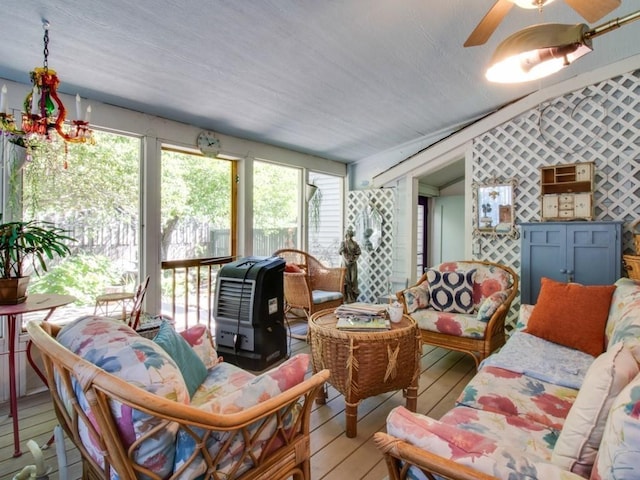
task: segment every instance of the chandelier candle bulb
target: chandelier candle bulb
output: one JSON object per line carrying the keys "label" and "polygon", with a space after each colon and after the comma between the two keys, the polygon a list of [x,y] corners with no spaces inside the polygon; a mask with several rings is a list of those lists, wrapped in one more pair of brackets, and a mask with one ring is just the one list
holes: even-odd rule
{"label": "chandelier candle bulb", "polygon": [[0,92],[0,113],[5,113],[6,115],[6,99],[7,89],[6,84],[3,84],[2,88]]}
{"label": "chandelier candle bulb", "polygon": [[31,112],[34,116],[38,114],[38,91],[37,86],[34,85],[32,92]]}
{"label": "chandelier candle bulb", "polygon": [[82,112],[81,103],[81,98],[78,93],[77,95],[76,93],[75,103],[76,101],[76,118],[77,120],[81,120],[81,110]]}
{"label": "chandelier candle bulb", "polygon": [[92,108],[89,104],[86,109],[85,117],[84,121],[87,123],[91,122],[90,121],[90,118],[92,110]]}

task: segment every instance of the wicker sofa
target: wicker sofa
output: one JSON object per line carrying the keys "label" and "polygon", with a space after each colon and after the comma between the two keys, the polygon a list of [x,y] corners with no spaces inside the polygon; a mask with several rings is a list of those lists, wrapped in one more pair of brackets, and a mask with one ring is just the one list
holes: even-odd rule
{"label": "wicker sofa", "polygon": [[61,328],[46,322],[28,324],[27,329],[33,343],[42,356],[57,417],[67,435],[81,452],[83,464],[83,478],[100,479],[131,479],[136,478],[167,479],[240,479],[310,478],[309,416],[312,402],[330,374],[326,370],[307,378],[309,355],[296,355],[275,368],[257,376],[218,359],[209,334],[204,326],[195,326],[179,334],[164,324],[154,341],[143,337],[119,320],[89,316],[80,318]]}
{"label": "wicker sofa", "polygon": [[[537,336],[539,331],[533,328],[534,318],[542,302],[542,293],[536,306],[523,305],[517,330],[502,349],[488,358],[457,399],[455,407],[438,420],[397,407],[387,417],[387,433],[376,433],[375,442],[386,458],[390,480],[431,478],[468,479],[525,478],[530,479],[640,479],[640,343],[640,281],[623,278],[616,282],[608,304],[601,311],[601,330],[593,338],[604,351],[596,357]],[[556,295],[554,303],[564,303],[580,311],[575,318],[591,317],[588,295],[594,296],[592,289],[578,302],[557,302],[563,295]],[[571,341],[584,342],[591,334],[586,326],[567,322],[567,332]],[[550,314],[549,324],[562,333],[562,320]],[[564,297],[573,300],[576,284],[565,284],[569,293]]]}
{"label": "wicker sofa", "polygon": [[[423,343],[464,352],[472,355],[477,365],[485,358],[505,343],[505,335],[504,324],[512,302],[518,291],[518,275],[507,266],[489,262],[477,260],[446,262],[428,269],[415,285],[397,293],[398,300],[404,305],[405,312],[415,320],[421,331]],[[466,305],[459,305],[454,301],[457,297],[463,304],[466,296]],[[460,281],[449,290],[450,283]],[[465,282],[468,287],[465,294]]]}

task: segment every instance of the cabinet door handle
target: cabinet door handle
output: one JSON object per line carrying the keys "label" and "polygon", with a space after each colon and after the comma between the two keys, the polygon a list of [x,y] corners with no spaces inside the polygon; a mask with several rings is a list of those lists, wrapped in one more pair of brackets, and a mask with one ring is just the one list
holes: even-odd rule
{"label": "cabinet door handle", "polygon": [[562,274],[566,274],[567,272],[567,270],[565,269],[561,269],[560,272]]}

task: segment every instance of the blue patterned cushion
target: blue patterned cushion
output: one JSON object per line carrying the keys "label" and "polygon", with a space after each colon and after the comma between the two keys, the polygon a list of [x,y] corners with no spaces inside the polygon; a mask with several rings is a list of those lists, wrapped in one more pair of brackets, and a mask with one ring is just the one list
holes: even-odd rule
{"label": "blue patterned cushion", "polygon": [[341,292],[335,292],[319,290],[313,290],[312,295],[312,300],[314,304],[319,304],[327,302],[341,299],[343,296]]}
{"label": "blue patterned cushion", "polygon": [[473,283],[476,270],[472,269],[467,271],[440,271],[430,268],[427,272],[427,279],[429,284],[430,300],[430,306],[437,311],[453,313],[472,313],[474,308],[473,299]]}

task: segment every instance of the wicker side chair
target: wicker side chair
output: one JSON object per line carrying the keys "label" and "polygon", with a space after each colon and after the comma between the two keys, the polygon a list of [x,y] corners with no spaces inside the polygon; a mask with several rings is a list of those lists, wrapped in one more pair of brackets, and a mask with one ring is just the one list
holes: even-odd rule
{"label": "wicker side chair", "polygon": [[[343,290],[346,271],[345,267],[328,267],[322,264],[318,259],[304,251],[293,249],[280,249],[273,254],[283,258],[287,264],[284,274],[284,294],[286,303],[285,314],[294,308],[304,311],[307,319],[315,312],[326,309],[335,308],[343,303]],[[288,271],[292,265],[297,271]]]}

